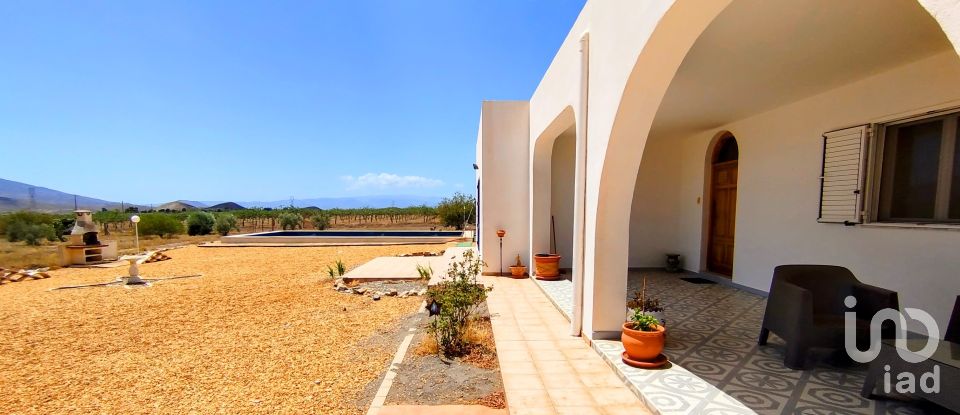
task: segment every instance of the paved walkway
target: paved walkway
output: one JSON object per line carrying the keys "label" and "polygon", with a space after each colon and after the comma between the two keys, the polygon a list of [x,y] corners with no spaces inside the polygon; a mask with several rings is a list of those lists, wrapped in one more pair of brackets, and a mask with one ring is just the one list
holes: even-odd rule
{"label": "paved walkway", "polygon": [[508,406],[511,414],[576,414],[580,415],[603,414],[622,414],[641,415],[651,413],[634,393],[620,380],[608,364],[580,338],[568,335],[569,323],[531,279],[516,280],[503,277],[482,277],[483,283],[493,286],[488,302]]}
{"label": "paved walkway", "polygon": [[361,265],[346,273],[343,277],[345,281],[356,280],[362,282],[393,280],[416,280],[420,278],[417,265],[433,268],[433,275],[428,284],[432,285],[437,283],[445,276],[451,261],[459,261],[466,251],[473,250],[469,247],[448,247],[442,256],[382,257],[378,257]]}

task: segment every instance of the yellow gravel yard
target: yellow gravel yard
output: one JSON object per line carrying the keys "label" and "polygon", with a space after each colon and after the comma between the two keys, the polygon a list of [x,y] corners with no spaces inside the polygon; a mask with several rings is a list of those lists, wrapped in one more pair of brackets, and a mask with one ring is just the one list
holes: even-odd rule
{"label": "yellow gravel yard", "polygon": [[387,334],[401,318],[415,312],[423,299],[386,297],[379,301],[334,291],[326,271],[339,257],[350,269],[375,257],[440,249],[435,245],[290,248],[204,248],[192,246],[165,252],[174,259],[140,266],[142,276],[152,278],[199,274],[203,277],[155,282],[151,287],[128,288],[117,286],[49,291],[53,287],[106,282],[126,273],[126,267],[52,270],[52,278],[0,285],[0,396],[3,413],[206,413],[278,413],[355,414],[364,412],[361,390],[383,372],[396,347],[375,347],[370,339]]}

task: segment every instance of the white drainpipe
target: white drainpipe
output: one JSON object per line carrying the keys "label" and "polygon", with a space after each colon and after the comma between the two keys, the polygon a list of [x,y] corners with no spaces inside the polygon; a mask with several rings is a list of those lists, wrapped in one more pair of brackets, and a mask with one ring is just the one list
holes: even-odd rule
{"label": "white drainpipe", "polygon": [[583,298],[585,257],[584,252],[586,214],[585,209],[586,187],[588,98],[589,88],[589,34],[585,33],[580,40],[580,81],[578,111],[580,116],[577,124],[576,141],[576,147],[574,223],[573,259],[573,312],[571,324],[571,335],[580,336],[583,324]]}

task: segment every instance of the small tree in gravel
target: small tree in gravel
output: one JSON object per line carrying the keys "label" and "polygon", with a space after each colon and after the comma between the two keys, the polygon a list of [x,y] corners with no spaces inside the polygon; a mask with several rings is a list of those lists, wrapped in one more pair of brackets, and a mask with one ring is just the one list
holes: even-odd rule
{"label": "small tree in gravel", "polygon": [[473,318],[478,306],[486,300],[487,290],[483,285],[478,283],[476,279],[482,268],[483,263],[480,259],[475,257],[473,251],[466,251],[460,261],[452,262],[448,271],[447,279],[435,285],[428,288],[427,297],[428,308],[433,316],[427,331],[435,337],[440,353],[447,357],[451,357],[461,355],[467,351],[468,343],[465,337],[468,323]]}

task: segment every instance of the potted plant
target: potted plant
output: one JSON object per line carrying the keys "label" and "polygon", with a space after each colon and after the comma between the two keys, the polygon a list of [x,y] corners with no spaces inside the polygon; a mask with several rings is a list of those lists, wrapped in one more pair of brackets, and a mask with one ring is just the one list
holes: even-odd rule
{"label": "potted plant", "polygon": [[666,331],[662,313],[663,309],[658,299],[646,299],[646,280],[644,276],[640,292],[636,293],[634,299],[627,303],[629,312],[628,321],[623,324],[621,338],[625,351],[622,356],[623,361],[627,364],[635,367],[648,368],[658,367],[666,363],[667,359],[661,353],[664,347]]}
{"label": "potted plant", "polygon": [[643,313],[641,309],[636,309],[634,314],[629,321],[624,323],[622,327],[621,341],[625,350],[622,356],[623,361],[627,364],[635,367],[648,368],[657,367],[666,363],[667,359],[662,354],[665,341],[665,328],[656,317]]}
{"label": "potted plant", "polygon": [[559,278],[559,262],[562,256],[555,254],[540,253],[542,254],[535,254],[534,259],[537,278],[543,280],[554,280]]}
{"label": "potted plant", "polygon": [[519,253],[516,257],[516,261],[515,265],[509,267],[512,277],[517,279],[524,278],[526,274],[527,267],[522,264],[521,259]]}

